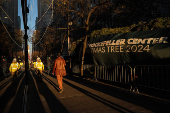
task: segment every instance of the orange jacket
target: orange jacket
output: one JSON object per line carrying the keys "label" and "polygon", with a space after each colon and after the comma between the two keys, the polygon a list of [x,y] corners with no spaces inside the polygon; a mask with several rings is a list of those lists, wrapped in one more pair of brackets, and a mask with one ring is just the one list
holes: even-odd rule
{"label": "orange jacket", "polygon": [[55,71],[55,75],[61,75],[62,72],[60,71],[65,70],[65,68],[66,64],[64,59],[60,57],[59,57],[55,60],[53,68],[53,74]]}

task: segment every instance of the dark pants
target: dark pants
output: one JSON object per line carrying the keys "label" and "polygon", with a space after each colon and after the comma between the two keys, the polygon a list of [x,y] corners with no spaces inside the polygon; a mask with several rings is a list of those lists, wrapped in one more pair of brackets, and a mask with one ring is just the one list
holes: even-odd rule
{"label": "dark pants", "polygon": [[138,92],[137,83],[136,85],[137,78],[134,79],[130,82],[131,86],[130,91],[137,92]]}
{"label": "dark pants", "polygon": [[11,73],[12,77],[12,79],[13,81],[17,79],[18,71],[13,72]]}
{"label": "dark pants", "polygon": [[50,66],[47,67],[48,70],[47,71],[49,76],[50,72]]}
{"label": "dark pants", "polygon": [[3,73],[5,77],[6,75],[6,68],[3,68]]}
{"label": "dark pants", "polygon": [[38,79],[42,80],[42,70],[38,70],[37,73],[38,71],[37,76],[38,74]]}

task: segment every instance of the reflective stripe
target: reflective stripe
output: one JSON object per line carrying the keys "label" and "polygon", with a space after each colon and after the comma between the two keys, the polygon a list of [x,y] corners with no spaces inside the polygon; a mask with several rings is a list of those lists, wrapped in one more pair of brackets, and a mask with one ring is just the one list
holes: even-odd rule
{"label": "reflective stripe", "polygon": [[39,68],[43,68],[41,67],[36,67]]}
{"label": "reflective stripe", "polygon": [[11,68],[14,69],[18,69],[16,68]]}

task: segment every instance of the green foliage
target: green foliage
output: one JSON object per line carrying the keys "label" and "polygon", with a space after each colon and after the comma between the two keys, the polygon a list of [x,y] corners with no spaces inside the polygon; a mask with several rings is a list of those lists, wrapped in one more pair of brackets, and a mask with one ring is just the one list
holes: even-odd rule
{"label": "green foliage", "polygon": [[[140,21],[139,24],[133,24],[129,26],[116,28],[104,28],[100,30],[95,30],[91,33],[91,37],[97,37],[103,35],[118,33],[123,33],[132,32],[132,28],[133,30],[135,27],[135,31],[143,30],[141,31],[151,30],[159,28],[163,28],[170,27],[170,17],[160,17],[162,18],[158,18],[154,19],[147,23],[147,22]],[[138,29],[139,28],[141,29]]]}

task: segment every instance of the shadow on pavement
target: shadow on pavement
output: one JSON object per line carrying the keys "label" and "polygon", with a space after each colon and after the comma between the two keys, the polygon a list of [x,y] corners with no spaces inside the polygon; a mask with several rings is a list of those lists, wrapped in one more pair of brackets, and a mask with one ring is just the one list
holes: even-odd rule
{"label": "shadow on pavement", "polygon": [[[68,111],[62,104],[55,96],[48,87],[47,84],[42,81],[40,81],[36,79],[37,86],[39,91],[39,93],[43,95],[48,105],[51,112],[51,113],[55,113],[59,112],[68,113]],[[36,73],[32,74],[35,75],[35,74]]]}
{"label": "shadow on pavement", "polygon": [[[169,109],[170,103],[166,102],[167,103],[152,98],[137,94],[133,94],[129,92],[122,91],[118,89],[111,86],[106,85],[98,83],[95,83],[87,80],[76,78],[78,77],[70,76],[66,76],[65,78],[69,80],[73,81],[80,84],[93,89],[109,95],[122,100],[129,102],[134,104],[145,108],[155,112],[160,112],[164,111],[165,112],[170,111]],[[98,96],[91,93],[86,90],[79,87],[65,80],[63,80],[63,82],[76,89],[90,97],[96,100],[101,102],[106,105],[110,102],[107,100],[102,99],[102,97],[98,97]],[[111,107],[114,106],[118,107],[122,109],[125,109],[120,106],[115,104],[116,103],[111,103],[112,105],[113,106],[107,105]],[[127,111],[130,112],[132,111]],[[125,110],[127,110],[126,108]]]}
{"label": "shadow on pavement", "polygon": [[[49,83],[59,92],[59,86],[55,83],[52,81],[47,77],[43,75],[43,78]],[[53,78],[54,78],[54,77],[53,76]],[[55,77],[55,79],[56,79],[56,78]]]}
{"label": "shadow on pavement", "polygon": [[27,113],[45,113],[45,109],[44,109],[41,101],[36,88],[34,81],[31,75],[30,74],[29,72],[28,81],[29,79],[28,86],[28,95],[27,99],[28,103],[27,104]]}
{"label": "shadow on pavement", "polygon": [[[21,73],[21,75],[16,79],[14,79],[16,80],[12,82],[12,78],[11,81],[12,83],[11,84],[6,90],[0,98],[0,113],[4,113],[3,112],[7,106],[8,107],[10,104],[11,106],[9,110],[8,108],[9,112],[10,113],[15,113],[19,112],[17,113],[21,112],[22,108],[22,99],[17,100],[19,95],[17,94],[21,93],[20,91],[20,87],[21,85],[19,86],[19,83],[22,77],[23,77],[23,73]],[[17,104],[17,107],[13,107],[13,106]],[[19,92],[16,92],[18,87],[19,87],[18,91]],[[14,101],[11,100],[15,99],[14,100]]]}
{"label": "shadow on pavement", "polygon": [[[75,89],[76,89],[86,95],[104,104],[110,107],[111,108],[116,110],[120,112],[124,112],[124,111],[133,113],[133,111],[131,111],[119,105],[112,102],[101,97],[90,92],[75,85],[65,80],[63,80],[65,84],[66,84],[74,88]],[[124,110],[121,110],[122,109]]]}
{"label": "shadow on pavement", "polygon": [[[50,73],[49,76],[54,77],[52,78],[56,78],[56,76]],[[44,71],[42,72],[48,75],[48,73]]]}

